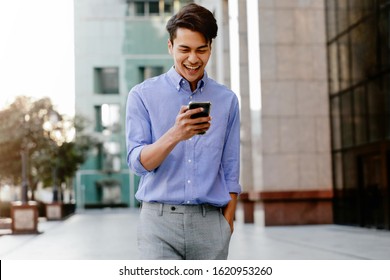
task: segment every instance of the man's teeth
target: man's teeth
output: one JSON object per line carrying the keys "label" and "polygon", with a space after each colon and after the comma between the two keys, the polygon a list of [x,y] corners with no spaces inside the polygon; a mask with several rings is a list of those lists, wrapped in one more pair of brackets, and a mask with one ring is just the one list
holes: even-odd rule
{"label": "man's teeth", "polygon": [[195,70],[199,68],[199,66],[193,67],[186,65],[186,69],[187,68],[191,70]]}

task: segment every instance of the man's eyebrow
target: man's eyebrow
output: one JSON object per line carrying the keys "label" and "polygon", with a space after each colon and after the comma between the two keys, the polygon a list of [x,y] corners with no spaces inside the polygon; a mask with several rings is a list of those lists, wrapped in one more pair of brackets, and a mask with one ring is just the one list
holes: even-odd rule
{"label": "man's eyebrow", "polygon": [[210,46],[207,44],[205,45],[200,46],[196,49],[208,48]]}
{"label": "man's eyebrow", "polygon": [[[205,45],[203,45],[196,48],[198,49],[208,48],[210,46],[207,44]],[[190,49],[190,47],[185,45],[178,45],[179,48]]]}

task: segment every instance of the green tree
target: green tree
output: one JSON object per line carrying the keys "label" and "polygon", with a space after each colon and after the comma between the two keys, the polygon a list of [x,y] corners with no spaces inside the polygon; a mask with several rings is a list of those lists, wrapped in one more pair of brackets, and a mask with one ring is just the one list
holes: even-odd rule
{"label": "green tree", "polygon": [[[46,110],[41,106],[46,106],[52,104],[47,100],[42,100],[39,102],[34,102],[31,98],[25,97],[18,97],[9,107],[1,111],[0,118],[0,157],[0,176],[3,181],[7,181],[12,184],[20,184],[22,179],[21,176],[22,165],[21,156],[22,151],[26,152],[28,158],[30,157],[31,153],[45,145],[46,140],[44,136],[43,124],[45,120],[45,116],[42,110]],[[41,112],[37,118],[35,115],[36,111]]]}
{"label": "green tree", "polygon": [[[84,132],[87,122],[83,117],[68,118],[55,110],[49,98],[45,98],[37,100],[27,97],[19,97],[8,107],[0,112],[0,181],[7,182],[16,185],[22,183],[22,164],[21,153],[25,153],[28,164],[28,184],[33,190],[39,181],[43,182],[44,186],[51,186],[60,184],[72,178],[80,165],[86,160],[88,151],[96,142],[92,137]],[[76,130],[78,136],[74,137]]]}
{"label": "green tree", "polygon": [[[63,183],[72,186],[72,180],[81,164],[84,163],[88,156],[88,153],[92,147],[96,145],[97,141],[90,135],[85,133],[85,129],[88,124],[87,120],[79,115],[71,119],[66,120],[62,118],[61,124],[57,121],[55,124],[47,125],[48,133],[50,140],[52,141],[48,147],[35,152],[32,156],[32,161],[36,164],[35,172],[38,178],[42,181],[45,186],[59,186]],[[73,134],[76,133],[76,137],[71,141],[64,141],[66,136],[62,133],[65,132]],[[63,131],[64,127],[68,128]]]}

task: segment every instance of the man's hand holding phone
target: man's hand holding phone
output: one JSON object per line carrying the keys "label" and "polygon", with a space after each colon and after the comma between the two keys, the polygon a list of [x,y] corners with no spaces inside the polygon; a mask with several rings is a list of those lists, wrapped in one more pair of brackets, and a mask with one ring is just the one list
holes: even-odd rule
{"label": "man's hand holding phone", "polygon": [[[208,129],[209,129],[210,125],[210,116],[211,102],[207,101],[208,102],[197,102],[191,101],[188,106],[188,110],[193,110],[195,112],[191,114],[190,118],[196,120],[194,123],[197,127],[198,134],[201,135],[205,134]],[[202,108],[203,110],[199,112],[198,108]]]}

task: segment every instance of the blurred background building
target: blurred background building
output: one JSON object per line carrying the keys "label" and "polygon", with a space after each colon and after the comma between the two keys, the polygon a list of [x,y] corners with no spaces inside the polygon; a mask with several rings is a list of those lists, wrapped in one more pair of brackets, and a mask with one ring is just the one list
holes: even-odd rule
{"label": "blurred background building", "polygon": [[[213,54],[208,69],[210,76],[232,88],[239,96],[241,107],[242,168],[241,181],[243,188],[240,203],[245,222],[259,222],[270,225],[337,223],[360,226],[390,229],[390,213],[388,171],[389,104],[390,0],[263,0],[259,1],[231,0],[195,1],[213,11],[219,23],[219,34],[213,45]],[[138,178],[129,172],[127,167],[124,128],[126,98],[131,87],[147,78],[167,71],[172,65],[172,60],[167,51],[168,34],[165,30],[166,21],[183,5],[191,1],[167,0],[77,0],[75,5],[76,99],[76,113],[88,117],[92,122],[91,128],[101,141],[90,158],[77,175],[78,206],[100,207],[109,205],[135,206],[134,194],[137,188]],[[254,24],[258,30],[256,35],[252,32]],[[253,90],[252,84],[258,85],[258,90]],[[259,43],[252,38],[260,37]]]}
{"label": "blurred background building", "polygon": [[326,4],[327,18],[327,43],[329,83],[329,100],[331,116],[331,123],[334,194],[334,222],[339,223],[369,227],[390,229],[389,176],[390,164],[389,150],[390,74],[390,1],[386,0],[364,1],[341,1],[327,0]]}

